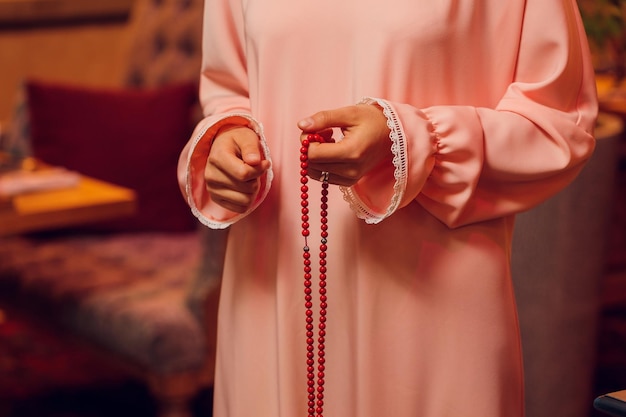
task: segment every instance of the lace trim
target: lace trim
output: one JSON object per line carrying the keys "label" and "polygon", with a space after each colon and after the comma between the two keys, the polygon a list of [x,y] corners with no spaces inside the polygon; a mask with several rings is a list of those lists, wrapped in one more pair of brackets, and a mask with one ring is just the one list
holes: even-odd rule
{"label": "lace trim", "polygon": [[[271,186],[273,178],[273,171],[271,167],[266,174],[266,185],[261,195],[257,196],[257,201],[244,213],[239,214],[225,221],[215,221],[208,218],[198,209],[192,196],[190,164],[193,151],[190,151],[187,161],[187,168],[185,189],[188,197],[188,202],[194,216],[204,225],[213,229],[225,229],[251,213],[260,205],[267,195]],[[260,143],[266,158],[271,161],[270,151],[265,138],[262,125],[249,115],[241,113],[235,113],[226,115],[202,129],[194,138],[192,149],[195,149],[197,145],[207,132],[229,119],[240,117],[246,119],[249,123],[248,127],[252,128],[259,137]]]}
{"label": "lace trim", "polygon": [[395,182],[393,187],[394,193],[387,208],[385,213],[374,213],[362,201],[352,187],[340,187],[345,201],[347,201],[358,218],[362,219],[369,224],[377,224],[395,212],[400,204],[406,190],[408,170],[407,151],[407,144],[398,118],[395,112],[389,103],[381,99],[366,97],[361,100],[358,104],[375,104],[381,107],[387,119],[387,125],[390,130],[389,138],[391,142],[391,150],[393,155],[394,175]]}

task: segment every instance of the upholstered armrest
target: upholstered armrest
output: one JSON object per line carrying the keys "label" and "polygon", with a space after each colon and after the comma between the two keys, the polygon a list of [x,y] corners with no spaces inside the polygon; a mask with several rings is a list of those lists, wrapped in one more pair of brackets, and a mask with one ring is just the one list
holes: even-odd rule
{"label": "upholstered armrest", "polygon": [[214,294],[218,296],[220,287],[228,234],[228,229],[218,230],[204,228],[199,232],[201,235],[201,246],[200,263],[197,272],[197,276],[191,284],[187,298],[187,305],[200,322],[206,323],[206,308],[207,298]]}

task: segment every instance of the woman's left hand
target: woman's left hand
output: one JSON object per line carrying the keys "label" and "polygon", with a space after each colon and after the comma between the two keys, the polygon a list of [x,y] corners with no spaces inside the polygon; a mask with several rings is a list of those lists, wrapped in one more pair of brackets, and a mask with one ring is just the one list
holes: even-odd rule
{"label": "woman's left hand", "polygon": [[378,106],[367,104],[359,104],[331,110],[321,111],[298,122],[298,127],[302,130],[301,141],[312,133],[319,133],[324,136],[329,136],[328,131],[333,128],[340,128],[344,136],[342,140],[332,143],[311,143],[308,150],[309,168],[309,176],[317,180],[321,178],[322,172],[329,172],[328,181],[334,184],[345,186],[352,186],[362,177],[381,163],[392,158],[391,145],[389,136],[390,132],[386,117]]}

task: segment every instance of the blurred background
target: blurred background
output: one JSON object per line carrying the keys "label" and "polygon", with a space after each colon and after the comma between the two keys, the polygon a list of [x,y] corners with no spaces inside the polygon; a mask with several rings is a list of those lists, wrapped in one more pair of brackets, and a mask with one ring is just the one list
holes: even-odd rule
{"label": "blurred background", "polygon": [[[211,407],[213,309],[215,304],[214,265],[204,265],[202,254],[216,245],[191,223],[168,225],[88,222],[70,226],[17,224],[16,197],[0,195],[0,417],[209,416]],[[193,98],[198,69],[202,0],[110,0],[101,3],[82,0],[0,0],[0,140],[10,158],[47,155],[46,161],[135,192],[138,213],[154,211],[152,191],[141,179],[145,172],[134,171],[108,153],[109,171],[94,169],[106,148],[78,153],[87,166],[50,151],[46,141],[66,152],[101,131],[130,143],[142,126],[116,126],[120,134],[108,132],[112,120],[123,120],[125,112],[139,112],[157,102],[185,104],[187,113],[172,121],[163,115],[159,131],[178,126],[181,138],[162,138],[164,164],[173,170],[177,153],[198,115]],[[573,187],[533,212],[520,216],[515,244],[521,254],[514,259],[514,277],[519,298],[528,380],[528,417],[600,417],[591,402],[602,393],[626,389],[626,141],[623,122],[626,116],[626,0],[579,0],[593,55],[602,113],[597,132],[602,145],[589,168]],[[180,206],[159,208],[162,217],[180,218]],[[74,136],[75,142],[63,142],[57,132]],[[86,127],[75,122],[95,115]],[[202,338],[198,346],[182,342]],[[126,169],[121,178],[113,172]],[[176,194],[176,184],[166,185]]]}

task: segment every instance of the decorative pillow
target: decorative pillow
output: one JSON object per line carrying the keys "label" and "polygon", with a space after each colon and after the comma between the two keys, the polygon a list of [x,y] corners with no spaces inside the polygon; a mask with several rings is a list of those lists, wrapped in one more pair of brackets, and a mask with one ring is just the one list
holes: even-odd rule
{"label": "decorative pillow", "polygon": [[90,225],[80,230],[113,232],[144,231],[184,231],[194,229],[197,224],[179,190],[176,174],[178,155],[191,134],[193,109],[197,102],[197,89],[194,83],[179,84],[152,90],[92,88],[31,80],[25,83],[31,128],[32,153],[37,158],[49,164],[62,166],[96,178],[133,189],[138,195],[138,213],[132,217]]}

